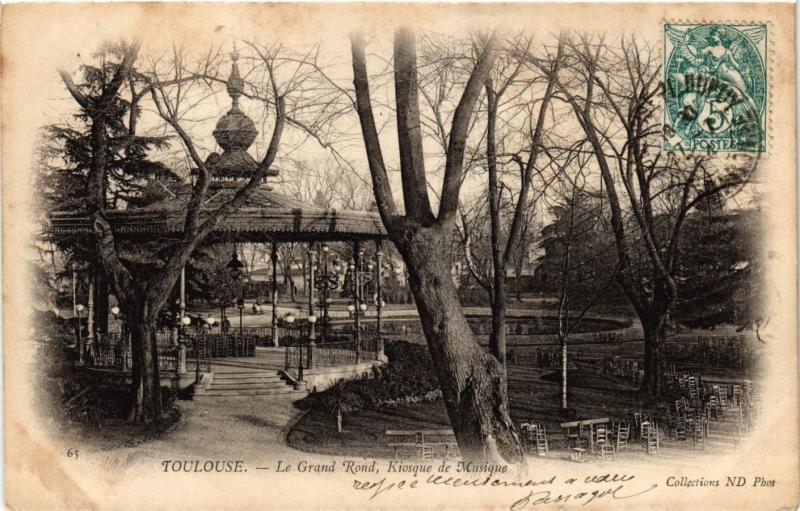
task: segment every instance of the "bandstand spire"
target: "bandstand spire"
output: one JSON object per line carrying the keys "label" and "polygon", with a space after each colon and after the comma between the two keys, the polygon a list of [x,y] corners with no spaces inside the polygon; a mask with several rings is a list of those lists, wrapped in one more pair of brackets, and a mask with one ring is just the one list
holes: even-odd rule
{"label": "bandstand spire", "polygon": [[220,118],[213,133],[214,138],[223,150],[222,154],[215,157],[210,163],[213,169],[214,177],[218,180],[236,180],[248,178],[257,165],[254,159],[247,153],[247,149],[253,144],[258,133],[254,123],[240,108],[239,101],[244,94],[244,82],[240,75],[238,64],[239,54],[234,45],[231,55],[231,69],[229,77],[226,83],[226,89],[231,99],[231,108],[224,116]]}

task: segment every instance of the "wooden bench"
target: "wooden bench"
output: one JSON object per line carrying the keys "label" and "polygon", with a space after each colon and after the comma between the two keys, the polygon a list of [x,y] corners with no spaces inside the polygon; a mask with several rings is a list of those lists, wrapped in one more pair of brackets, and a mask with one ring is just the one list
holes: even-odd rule
{"label": "wooden bench", "polygon": [[457,445],[454,432],[450,429],[444,429],[442,430],[386,430],[385,434],[389,439],[387,446],[393,448],[395,460],[397,459],[399,449],[415,449],[417,455],[421,460],[426,461],[433,459],[435,449],[443,446],[445,459],[455,456],[457,451]]}
{"label": "wooden bench", "polygon": [[[583,428],[588,426],[589,432],[589,439],[590,450],[594,451],[594,430],[597,425],[602,425],[607,424],[611,421],[607,418],[600,418],[596,419],[587,419],[562,423],[559,424],[561,428],[567,429],[566,435],[569,440],[573,439],[577,440],[577,447],[580,447],[583,440],[582,433]],[[570,429],[575,427],[577,430],[576,434],[571,434]]]}

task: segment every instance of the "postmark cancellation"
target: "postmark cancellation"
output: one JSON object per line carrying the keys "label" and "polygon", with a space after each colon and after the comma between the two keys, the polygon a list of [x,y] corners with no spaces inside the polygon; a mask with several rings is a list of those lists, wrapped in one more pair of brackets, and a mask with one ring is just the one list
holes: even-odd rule
{"label": "postmark cancellation", "polygon": [[691,152],[733,152],[764,153],[767,149],[766,141],[769,109],[768,52],[769,29],[767,24],[679,23],[664,23],[664,79],[665,93],[664,116],[664,149]]}

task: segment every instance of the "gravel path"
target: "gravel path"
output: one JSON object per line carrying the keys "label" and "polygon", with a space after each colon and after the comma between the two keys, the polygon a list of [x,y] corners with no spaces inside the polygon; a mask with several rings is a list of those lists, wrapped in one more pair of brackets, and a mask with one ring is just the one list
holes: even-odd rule
{"label": "gravel path", "polygon": [[153,469],[166,460],[243,460],[246,467],[253,469],[270,461],[281,460],[295,460],[303,457],[303,453],[292,449],[285,442],[286,433],[304,413],[293,405],[298,395],[277,395],[269,396],[197,401],[180,401],[183,416],[175,428],[162,437],[134,446],[98,452],[91,456],[96,463],[108,469],[145,468]]}

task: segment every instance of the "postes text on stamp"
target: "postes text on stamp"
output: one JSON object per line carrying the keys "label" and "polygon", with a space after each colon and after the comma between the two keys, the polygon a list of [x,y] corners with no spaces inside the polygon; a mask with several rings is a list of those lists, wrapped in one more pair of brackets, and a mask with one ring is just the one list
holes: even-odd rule
{"label": "postes text on stamp", "polygon": [[697,152],[765,152],[768,108],[767,65],[768,25],[694,24],[664,24],[664,45],[665,71],[664,149]]}

